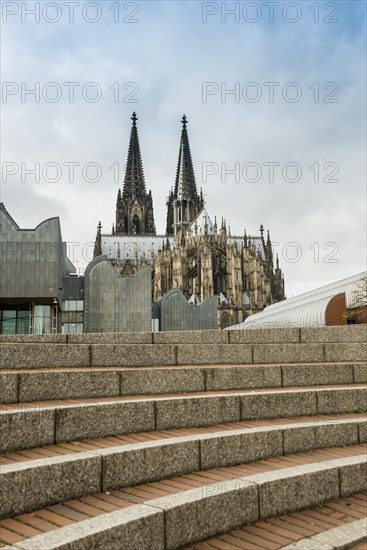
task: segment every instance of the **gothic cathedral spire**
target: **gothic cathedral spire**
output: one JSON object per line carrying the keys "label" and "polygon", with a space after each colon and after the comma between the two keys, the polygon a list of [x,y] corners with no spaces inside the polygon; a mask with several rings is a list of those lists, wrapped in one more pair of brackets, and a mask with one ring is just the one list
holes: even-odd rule
{"label": "gothic cathedral spire", "polygon": [[122,193],[119,188],[116,207],[116,226],[115,230],[116,234],[156,234],[154,221],[153,206],[151,191],[147,193],[146,188],[137,127],[137,117],[135,111],[131,118],[132,124],[124,182]]}
{"label": "gothic cathedral spire", "polygon": [[185,114],[182,119],[182,127],[177,170],[174,190],[170,192],[167,202],[168,211],[167,214],[167,234],[177,233],[180,228],[188,226],[195,218],[203,207],[203,202],[202,197],[198,195],[195,178],[187,129],[187,119]]}

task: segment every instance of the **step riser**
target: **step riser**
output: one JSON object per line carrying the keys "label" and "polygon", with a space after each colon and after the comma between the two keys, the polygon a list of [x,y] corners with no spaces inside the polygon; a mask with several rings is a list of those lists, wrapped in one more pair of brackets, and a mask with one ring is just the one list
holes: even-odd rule
{"label": "step riser", "polygon": [[2,488],[2,500],[0,504],[0,519],[13,514],[26,513],[49,505],[92,494],[159,480],[196,471],[219,467],[226,467],[258,461],[263,459],[316,449],[359,444],[367,442],[366,432],[367,420],[357,422],[344,422],[326,425],[312,426],[294,426],[264,430],[242,430],[242,433],[236,433],[182,437],[175,440],[141,444],[93,451],[34,461],[30,463],[20,463],[10,466],[4,465],[0,474],[0,484]]}
{"label": "step riser", "polygon": [[106,397],[138,395],[226,390],[240,390],[256,388],[269,388],[295,386],[324,385],[367,383],[367,364],[311,364],[307,365],[283,365],[224,367],[139,369],[99,371],[59,371],[51,369],[47,372],[38,372],[0,373],[0,403],[11,403],[96,397]]}
{"label": "step riser", "polygon": [[[322,463],[296,467],[281,471],[247,477],[214,484],[175,495],[155,499],[139,507],[133,506],[111,519],[112,514],[85,521],[62,529],[58,532],[41,535],[17,544],[20,549],[33,550],[42,548],[64,550],[94,548],[122,549],[121,541],[127,541],[127,532],[131,538],[126,547],[130,548],[138,532],[142,540],[151,541],[152,528],[157,541],[149,547],[175,550],[181,546],[195,542],[250,522],[320,504],[345,496],[350,492],[350,480],[359,476],[359,491],[367,490],[367,475],[361,477],[361,457],[354,458],[334,460]],[[139,520],[139,515],[145,517],[149,508],[156,520],[154,527],[150,521],[144,526]],[[366,464],[364,461],[363,472],[367,474]]]}
{"label": "step riser", "polygon": [[66,367],[123,367],[216,364],[266,364],[306,362],[364,361],[367,355],[367,344],[361,343],[324,343],[256,344],[144,344],[137,345],[131,344],[71,344],[5,343],[1,344],[0,363],[0,369],[22,369]]}
{"label": "step riser", "polygon": [[90,438],[104,437],[113,435],[179,428],[202,427],[218,424],[245,420],[313,416],[361,411],[366,409],[366,388],[356,388],[350,389],[306,390],[277,393],[273,392],[238,395],[230,395],[130,401],[110,403],[88,404],[75,406],[62,405],[58,408],[55,403],[50,408],[22,409],[15,411],[6,411],[0,415],[0,452],[30,448],[38,446]]}
{"label": "step riser", "polygon": [[249,344],[268,343],[351,343],[366,342],[367,332],[365,325],[304,328],[293,327],[285,328],[278,328],[274,327],[265,329],[225,331],[218,330],[214,331],[195,331],[148,333],[132,333],[128,332],[116,333],[72,334],[22,335],[0,335],[0,343],[41,343],[79,344],[179,344],[251,343]]}

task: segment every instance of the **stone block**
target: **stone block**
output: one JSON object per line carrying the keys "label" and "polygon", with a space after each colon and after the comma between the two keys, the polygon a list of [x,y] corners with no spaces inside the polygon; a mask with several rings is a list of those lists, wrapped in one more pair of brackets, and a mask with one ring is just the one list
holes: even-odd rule
{"label": "stone block", "polygon": [[367,327],[362,325],[346,325],[344,326],[316,327],[314,328],[301,328],[300,330],[301,342],[308,343],[318,342],[323,343],[344,343],[367,342]]}
{"label": "stone block", "polygon": [[126,366],[126,367],[145,366],[164,366],[176,364],[175,355],[175,345],[145,344],[136,345],[132,344],[109,345],[99,344],[91,344],[91,367]]}
{"label": "stone block", "polygon": [[357,456],[350,460],[351,463],[339,468],[340,474],[340,489],[341,497],[346,497],[359,492],[363,492],[367,490],[367,465],[366,456]]}
{"label": "stone block", "polygon": [[229,342],[228,331],[214,330],[197,330],[193,331],[183,331],[161,332],[153,333],[153,342],[156,344],[218,344],[223,343],[225,344]]}
{"label": "stone block", "polygon": [[49,445],[54,443],[54,410],[42,408],[32,409],[19,407],[16,411],[3,411],[0,415],[0,452],[5,452],[25,449],[45,445]]}
{"label": "stone block", "polygon": [[117,402],[94,404],[89,404],[65,407],[58,409],[55,416],[56,426],[56,443],[68,441],[117,435],[147,431],[151,431],[155,429],[154,409],[154,401],[148,401],[126,402]]}
{"label": "stone block", "polygon": [[201,438],[201,469],[206,469],[218,467],[223,467],[252,462],[264,459],[270,457],[278,456],[283,454],[283,442],[281,430],[246,430],[244,433],[230,432],[222,436],[215,435],[205,436]]}
{"label": "stone block", "polygon": [[72,346],[65,344],[57,344],[51,343],[46,345],[39,343],[5,343],[0,345],[0,369],[20,369],[43,368],[48,367],[52,368],[63,367],[90,367],[89,345],[76,345]]}
{"label": "stone block", "polygon": [[357,383],[367,383],[367,363],[363,363],[365,364],[354,364],[354,382]]}
{"label": "stone block", "polygon": [[246,394],[241,397],[241,420],[278,418],[287,417],[309,416],[316,414],[316,396],[314,391],[299,391],[295,390],[290,392],[255,392],[252,394]]}
{"label": "stone block", "polygon": [[220,423],[240,421],[239,396],[224,396],[191,397],[176,399],[160,399],[156,401],[156,430],[190,427],[198,427],[207,426]]}
{"label": "stone block", "polygon": [[367,404],[367,388],[344,388],[342,389],[322,389],[317,392],[318,401],[317,402],[317,414],[332,414],[352,412],[361,412],[366,410]]}
{"label": "stone block", "polygon": [[151,502],[152,506],[162,509],[165,515],[165,533],[167,550],[172,550],[219,533],[227,531],[243,524],[253,522],[258,519],[258,495],[256,486],[241,479],[235,479],[212,484],[196,489],[185,491],[171,496],[155,499]]}
{"label": "stone block", "polygon": [[[361,542],[366,542],[367,534],[367,522],[366,518],[364,518],[325,531],[313,536],[312,540],[315,544],[324,545],[328,545],[329,548],[333,549],[341,550],[352,547],[357,548],[354,546]],[[362,544],[361,548],[363,548]]]}
{"label": "stone block", "polygon": [[150,550],[165,550],[164,535],[164,516],[163,511],[143,505],[132,505],[132,506],[73,524],[17,543],[17,548],[24,550],[77,550],[100,550],[104,549],[113,550],[129,549]]}
{"label": "stone block", "polygon": [[185,392],[205,391],[205,378],[203,369],[195,368],[175,368],[143,369],[131,369],[121,371],[121,395],[148,394],[157,394]]}
{"label": "stone block", "polygon": [[308,451],[314,449],[358,444],[358,427],[357,423],[353,423],[339,422],[341,423],[325,424],[317,426],[307,426],[287,428],[283,429],[284,441],[284,454],[293,454]]}
{"label": "stone block", "polygon": [[278,514],[282,514],[295,511],[315,505],[319,503],[339,498],[339,483],[338,468],[314,464],[285,469],[256,476],[252,476],[248,479],[259,483],[260,515],[261,520]]}
{"label": "stone block", "polygon": [[[0,373],[0,404],[17,403],[18,399],[17,393],[18,383],[18,377],[17,373]],[[1,354],[1,348],[0,351]]]}
{"label": "stone block", "polygon": [[50,505],[101,491],[101,456],[92,456],[88,453],[79,453],[75,454],[42,459],[29,463],[20,462],[13,465],[1,465],[1,482],[2,498],[0,504],[0,517],[2,518],[13,515],[26,513]]}
{"label": "stone block", "polygon": [[255,366],[250,365],[235,367],[231,366],[225,367],[216,367],[206,369],[206,390],[231,390],[253,388],[280,387],[282,384],[281,367],[276,365],[266,366]]}
{"label": "stone block", "polygon": [[252,363],[252,354],[251,345],[241,344],[235,344],[231,345],[223,344],[208,344],[204,345],[194,344],[191,345],[177,344],[177,365],[190,365],[201,364],[205,365],[216,364],[245,364]]}
{"label": "stone block", "polygon": [[40,372],[36,371],[28,373],[22,372],[19,373],[19,401],[22,402],[56,400],[89,397],[118,396],[120,388],[119,373],[111,371],[95,371],[87,369],[83,371],[60,371],[56,369],[45,372]]}
{"label": "stone block", "polygon": [[346,361],[365,361],[367,356],[367,343],[326,343],[325,346],[325,361],[329,362]]}
{"label": "stone block", "polygon": [[324,385],[349,384],[353,384],[353,365],[343,364],[310,364],[308,365],[285,365],[282,367],[283,373],[283,386],[301,386]]}
{"label": "stone block", "polygon": [[22,334],[10,335],[0,334],[0,343],[33,343],[48,344],[53,343],[62,344],[66,344],[68,336],[67,334],[43,334],[39,335],[35,334],[20,335]]}
{"label": "stone block", "polygon": [[367,443],[367,423],[366,421],[362,421],[358,423],[359,433],[359,442],[360,444]]}
{"label": "stone block", "polygon": [[272,363],[286,363],[309,362],[324,362],[323,344],[272,344],[264,345],[256,344],[253,346],[254,354],[253,361],[255,364],[259,363],[263,363],[267,364]]}
{"label": "stone block", "polygon": [[119,487],[125,487],[159,480],[200,470],[200,462],[199,441],[185,441],[183,437],[173,441],[165,442],[157,441],[133,446],[129,445],[119,448],[105,449],[99,452],[103,458],[103,491],[111,491]]}
{"label": "stone block", "polygon": [[230,343],[266,344],[271,343],[297,343],[300,341],[299,330],[298,328],[269,328],[267,329],[260,329],[232,330],[228,331]]}
{"label": "stone block", "polygon": [[305,538],[298,541],[282,547],[282,550],[335,550],[335,546],[331,546],[320,541],[314,540],[311,538]]}
{"label": "stone block", "polygon": [[73,334],[68,334],[68,342],[74,344],[145,344],[152,344],[153,341],[151,332],[121,332],[119,333],[95,333]]}

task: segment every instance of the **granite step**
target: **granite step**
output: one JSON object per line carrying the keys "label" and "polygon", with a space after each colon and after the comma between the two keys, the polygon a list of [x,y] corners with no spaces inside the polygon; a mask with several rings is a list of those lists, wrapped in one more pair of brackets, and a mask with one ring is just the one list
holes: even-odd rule
{"label": "granite step", "polygon": [[184,547],[180,550],[211,550],[215,549],[236,550],[241,549],[256,550],[341,550],[348,548],[362,550],[362,542],[367,540],[367,522],[366,518],[367,502],[367,493],[358,493],[352,496],[343,498],[300,511],[269,518],[264,521],[258,521],[250,525],[244,525],[226,533],[199,543]]}
{"label": "granite step", "polygon": [[329,363],[316,363],[263,364],[241,365],[214,365],[163,366],[136,368],[93,367],[85,368],[49,368],[0,371],[0,403],[6,404],[37,401],[97,397],[109,397],[146,394],[155,394],[225,390],[239,390],[257,388],[276,388],[276,387],[363,383],[367,383],[367,362],[343,362]]}
{"label": "granite step", "polygon": [[70,367],[127,367],[185,365],[248,364],[269,364],[303,362],[319,363],[323,362],[366,361],[367,353],[367,342],[347,343],[310,342],[276,343],[186,343],[128,344],[80,343],[76,344],[64,343],[46,343],[5,342],[0,344],[0,370],[9,370]]}
{"label": "granite step", "polygon": [[245,523],[253,523],[276,515],[285,514],[352,495],[367,490],[366,444],[313,451],[267,459],[258,462],[230,467],[216,468],[117,490],[99,493],[47,507],[29,514],[24,514],[0,521],[0,539],[5,548],[77,550],[88,548],[170,550],[228,531]]}
{"label": "granite step", "polygon": [[39,507],[54,504],[68,499],[81,497],[99,491],[111,491],[117,488],[144,483],[191,472],[252,462],[267,458],[308,451],[315,449],[367,443],[367,415],[354,414],[308,418],[276,419],[272,421],[258,421],[234,423],[207,428],[144,433],[131,436],[98,439],[20,451],[0,456],[0,485],[2,489],[2,499],[0,503],[0,517],[4,518],[13,514],[28,513]]}
{"label": "granite step", "polygon": [[209,426],[215,424],[249,420],[357,412],[366,411],[367,386],[360,384],[345,384],[347,385],[275,388],[243,390],[230,390],[154,395],[144,395],[50,401],[2,405],[0,413],[0,453],[88,438],[105,437],[146,431]]}

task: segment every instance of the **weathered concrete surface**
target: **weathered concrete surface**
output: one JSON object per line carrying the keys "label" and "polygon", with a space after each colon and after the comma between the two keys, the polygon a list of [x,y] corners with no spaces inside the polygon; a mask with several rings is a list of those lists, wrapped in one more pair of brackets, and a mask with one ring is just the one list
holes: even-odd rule
{"label": "weathered concrete surface", "polygon": [[152,344],[153,342],[152,333],[148,332],[121,332],[119,333],[95,333],[73,334],[68,334],[68,342],[74,344],[82,344],[80,343],[89,344]]}
{"label": "weathered concrete surface", "polygon": [[43,372],[19,373],[19,402],[25,402],[80,398],[89,397],[119,396],[120,388],[119,373],[111,371],[93,371],[89,370],[81,371],[60,372],[56,369],[48,372]]}
{"label": "weathered concrete surface", "polygon": [[58,409],[55,414],[55,431],[56,443],[89,438],[103,437],[113,435],[120,435],[126,433],[134,433],[138,432],[151,431],[155,429],[154,410],[154,405],[153,401],[139,401],[137,402],[115,402],[99,404],[90,404],[66,407]]}
{"label": "weathered concrete surface", "polygon": [[104,449],[100,453],[103,458],[103,491],[107,491],[122,487],[159,480],[170,477],[200,470],[200,462],[199,441],[187,441],[183,438],[176,438],[172,441],[143,443],[139,445],[128,445],[123,448]]}
{"label": "weathered concrete surface", "polygon": [[359,343],[329,343],[325,344],[325,361],[329,362],[346,361],[365,361],[367,356],[367,344],[361,342]]}
{"label": "weathered concrete surface", "polygon": [[49,367],[86,367],[90,366],[90,353],[88,345],[77,345],[71,346],[67,344],[57,344],[51,343],[46,345],[43,343],[5,343],[0,345],[0,369],[25,369]]}
{"label": "weathered concrete surface", "polygon": [[96,367],[121,366],[132,367],[136,366],[175,365],[175,348],[173,345],[147,344],[141,344],[137,345],[131,344],[91,344],[91,366]]}
{"label": "weathered concrete surface", "polygon": [[292,417],[307,416],[316,414],[316,395],[314,391],[297,391],[292,391],[279,393],[275,392],[256,392],[252,394],[248,394],[241,396],[241,420]]}
{"label": "weathered concrete surface", "polygon": [[362,492],[367,490],[367,466],[366,457],[355,457],[354,463],[350,464],[346,464],[343,468],[340,469],[340,487],[341,497],[346,497],[358,492]]}
{"label": "weathered concrete surface", "polygon": [[207,364],[245,364],[252,363],[252,352],[251,345],[241,344],[227,345],[229,344],[206,344],[205,346],[201,344],[193,344],[191,345],[177,344],[177,365],[184,365]]}
{"label": "weathered concrete surface", "polygon": [[313,362],[322,362],[324,359],[324,355],[323,344],[270,344],[266,345],[256,344],[253,347],[253,351],[254,355],[253,360],[254,363],[276,363]]}
{"label": "weathered concrete surface", "polygon": [[297,343],[300,341],[299,328],[292,328],[274,329],[268,328],[270,329],[258,329],[236,330],[224,331],[229,333],[229,339],[230,343],[268,344],[269,343]]}
{"label": "weathered concrete surface", "polygon": [[0,452],[6,452],[30,448],[54,443],[54,410],[40,409],[29,410],[20,408],[18,411],[5,411],[0,414]]}
{"label": "weathered concrete surface", "polygon": [[312,449],[332,447],[348,445],[358,445],[358,423],[347,424],[343,423],[326,424],[317,426],[297,427],[283,429],[284,439],[284,454],[291,454],[303,452]]}
{"label": "weathered concrete surface", "polygon": [[281,367],[276,365],[266,366],[247,365],[236,367],[234,366],[207,368],[205,372],[206,376],[206,390],[231,390],[253,388],[280,387],[282,384]]}
{"label": "weathered concrete surface", "polygon": [[136,505],[70,525],[17,543],[17,548],[25,550],[100,550],[104,549],[113,550],[130,549],[149,550],[164,550],[164,516],[162,511],[143,505]]}
{"label": "weathered concrete surface", "polygon": [[330,389],[322,389],[317,392],[317,414],[327,414],[365,411],[367,404],[367,388],[356,388]]}
{"label": "weathered concrete surface", "polygon": [[[17,402],[17,388],[18,384],[17,377],[18,375],[15,373],[0,373],[0,404],[15,403]],[[1,347],[0,349],[0,355],[1,353]]]}
{"label": "weathered concrete surface", "polygon": [[353,364],[309,364],[305,365],[282,365],[283,377],[283,386],[301,386],[324,385],[351,384],[354,382],[353,369]]}
{"label": "weathered concrete surface", "polygon": [[258,430],[252,434],[250,430],[241,434],[230,432],[226,435],[220,436],[215,434],[201,438],[201,468],[206,469],[218,467],[223,467],[252,462],[269,457],[278,456],[283,454],[283,441],[281,429],[277,430],[263,431]]}
{"label": "weathered concrete surface", "polygon": [[212,344],[229,343],[229,335],[228,331],[221,331],[205,330],[203,331],[197,330],[195,331],[186,331],[182,332],[178,331],[168,332],[161,332],[153,333],[153,342],[156,344]]}
{"label": "weathered concrete surface", "polygon": [[229,530],[244,523],[253,522],[258,519],[258,502],[257,487],[240,480],[228,480],[221,483],[205,486],[201,488],[190,490],[167,497],[156,499],[150,503],[155,507],[164,510],[165,516],[165,534],[167,550],[176,549],[183,545],[207,538],[212,535]]}
{"label": "weathered concrete surface", "polygon": [[300,331],[301,342],[308,343],[316,342],[329,343],[348,343],[367,342],[367,329],[366,325],[346,325],[344,326],[318,327],[312,328],[301,328]]}
{"label": "weathered concrete surface", "polygon": [[239,396],[209,396],[207,397],[193,397],[177,399],[165,399],[156,401],[156,429],[160,430],[176,428],[207,426],[220,423],[240,421]]}
{"label": "weathered concrete surface", "polygon": [[365,364],[354,364],[354,382],[357,383],[367,383],[367,363],[363,363]]}
{"label": "weathered concrete surface", "polygon": [[54,457],[46,459],[42,459],[29,463],[20,462],[13,465],[1,465],[1,485],[0,518],[33,511],[46,506],[101,491],[101,457],[93,456],[89,453],[78,453],[80,454]]}
{"label": "weathered concrete surface", "polygon": [[317,503],[339,498],[339,485],[338,468],[328,466],[326,462],[325,464],[310,464],[267,473],[249,478],[259,484],[260,506],[260,518],[266,518],[275,515],[294,511],[311,506]]}
{"label": "weathered concrete surface", "polygon": [[195,369],[176,368],[164,369],[149,369],[131,369],[121,371],[121,395],[148,394],[157,394],[200,391],[205,391],[205,380],[204,369],[195,368]]}

